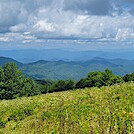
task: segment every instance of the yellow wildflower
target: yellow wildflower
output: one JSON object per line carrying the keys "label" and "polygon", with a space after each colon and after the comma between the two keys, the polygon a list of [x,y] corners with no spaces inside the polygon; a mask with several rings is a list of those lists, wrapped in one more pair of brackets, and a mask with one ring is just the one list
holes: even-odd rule
{"label": "yellow wildflower", "polygon": [[123,111],[124,116],[126,113],[126,111]]}
{"label": "yellow wildflower", "polygon": [[132,111],[131,113],[130,111],[129,115],[132,120],[133,115]]}

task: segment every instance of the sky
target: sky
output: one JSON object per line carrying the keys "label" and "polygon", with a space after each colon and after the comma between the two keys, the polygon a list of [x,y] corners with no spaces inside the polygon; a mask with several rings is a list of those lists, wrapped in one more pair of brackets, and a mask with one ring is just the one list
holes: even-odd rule
{"label": "sky", "polygon": [[78,48],[83,50],[90,49],[128,49],[134,48],[134,0],[0,0],[0,49],[11,49],[34,48],[38,49],[51,48],[57,48],[74,49]]}

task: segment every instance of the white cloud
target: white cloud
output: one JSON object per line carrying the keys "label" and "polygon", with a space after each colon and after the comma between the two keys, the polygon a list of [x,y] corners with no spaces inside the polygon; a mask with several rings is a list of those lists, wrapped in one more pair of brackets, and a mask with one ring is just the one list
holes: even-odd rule
{"label": "white cloud", "polygon": [[34,25],[33,28],[34,29],[36,30],[34,31],[41,32],[54,32],[56,29],[54,25],[54,24],[46,22],[48,21],[46,20],[41,20],[37,22],[38,23]]}
{"label": "white cloud", "polygon": [[[69,38],[92,39],[96,40],[99,39],[124,41],[133,40],[134,36],[134,17],[132,14],[134,7],[134,0],[118,0],[120,1],[112,0],[54,0],[1,0],[0,3],[0,41],[18,41],[29,42],[41,39],[52,38]],[[28,35],[24,34],[28,32]]]}
{"label": "white cloud", "polygon": [[27,26],[24,24],[17,24],[19,25],[12,26],[8,29],[12,32],[23,32],[27,30]]}
{"label": "white cloud", "polygon": [[129,28],[121,28],[123,29],[119,29],[117,34],[116,37],[117,40],[126,41],[124,40],[130,41],[134,41],[134,30],[133,30]]}

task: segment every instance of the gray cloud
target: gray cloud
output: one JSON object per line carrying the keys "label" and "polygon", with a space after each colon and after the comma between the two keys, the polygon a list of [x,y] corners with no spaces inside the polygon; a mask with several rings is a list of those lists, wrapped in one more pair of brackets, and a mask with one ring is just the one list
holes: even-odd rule
{"label": "gray cloud", "polygon": [[[85,39],[90,38],[96,39],[119,40],[133,40],[134,36],[134,18],[133,14],[134,10],[134,0],[119,0],[121,1],[113,0],[22,0],[0,0],[0,25],[1,41],[7,41],[19,40],[28,42],[34,40],[38,39],[55,38],[81,38]],[[14,36],[18,36],[18,38],[14,38]]]}
{"label": "gray cloud", "polygon": [[120,0],[125,2],[128,3],[134,3],[134,0]]}
{"label": "gray cloud", "polygon": [[78,11],[82,11],[86,13],[87,12],[88,14],[97,15],[108,15],[112,9],[112,4],[110,0],[72,0],[74,1],[70,0],[65,0],[64,3],[64,9],[67,10],[71,10],[76,12]]}
{"label": "gray cloud", "polygon": [[127,11],[132,15],[134,15],[134,0],[118,0],[120,1],[116,1],[114,2],[118,5],[120,5],[120,6],[124,12],[125,9]]}
{"label": "gray cloud", "polygon": [[27,11],[23,8],[21,3],[18,1],[10,1],[12,0],[8,1],[5,0],[1,1],[0,2],[0,32],[6,32],[8,31],[10,26],[13,26],[20,23],[21,21],[21,23],[26,21],[28,17],[28,15]]}

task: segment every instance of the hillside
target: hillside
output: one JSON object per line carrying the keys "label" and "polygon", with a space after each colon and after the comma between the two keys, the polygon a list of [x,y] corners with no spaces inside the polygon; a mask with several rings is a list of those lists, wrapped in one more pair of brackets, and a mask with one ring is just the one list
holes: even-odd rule
{"label": "hillside", "polygon": [[[120,66],[120,65],[112,63],[108,60],[101,58],[94,58],[88,61],[71,62],[61,61],[40,61],[29,64],[27,64],[22,68],[23,72],[29,76],[31,76],[36,79],[43,79],[41,78],[57,80],[60,79],[71,79],[78,80],[81,78],[85,77],[88,73],[88,72],[95,71],[102,71],[108,68],[112,70],[117,74],[119,75],[118,69],[123,70],[125,69]],[[125,70],[122,74],[122,75],[126,74]]]}
{"label": "hillside", "polygon": [[20,67],[23,65],[23,64],[11,58],[5,57],[0,57],[0,66],[2,66],[6,63],[13,62],[17,64],[19,68]]}
{"label": "hillside", "polygon": [[113,73],[117,75],[122,75],[120,76],[134,72],[134,62],[133,60],[117,59],[108,59],[97,57],[91,59],[87,61],[65,61],[60,60],[58,61],[50,61],[40,60],[36,62],[31,63],[23,64],[15,60],[10,58],[0,57],[0,66],[2,66],[5,64],[3,63],[11,62],[15,62],[18,66],[23,72],[26,75],[35,79],[46,79],[57,80],[62,79],[67,80],[69,79],[78,80],[87,76],[88,73],[94,71],[103,71],[107,68],[108,68],[113,71]]}
{"label": "hillside", "polygon": [[134,84],[132,83],[125,84],[112,86],[113,87],[107,87],[87,89],[55,93],[26,98],[22,98],[14,100],[7,100],[9,101],[4,100],[0,101],[0,134],[30,134],[47,133],[45,134],[52,133],[62,133],[66,134],[70,133],[76,134],[85,133],[83,134],[90,133],[111,133],[109,132],[115,133],[119,133],[124,132],[125,134],[134,132],[132,121],[133,119],[134,109],[132,108],[134,103]]}

